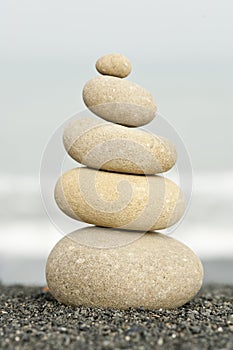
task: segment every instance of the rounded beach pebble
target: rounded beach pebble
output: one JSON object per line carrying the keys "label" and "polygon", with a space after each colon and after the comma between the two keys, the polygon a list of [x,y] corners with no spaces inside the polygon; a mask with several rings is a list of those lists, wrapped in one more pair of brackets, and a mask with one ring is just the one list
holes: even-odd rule
{"label": "rounded beach pebble", "polygon": [[64,146],[71,157],[80,163],[96,169],[101,169],[111,171],[135,174],[154,174],[164,172],[172,168],[176,161],[177,157],[175,146],[168,139],[154,135],[140,129],[130,128],[111,123],[103,122],[97,118],[87,117],[82,117],[71,122],[66,128],[63,136]]}
{"label": "rounded beach pebble", "polygon": [[128,126],[133,126],[135,127],[147,124],[154,118],[157,110],[153,97],[149,92],[142,87],[132,82],[115,77],[107,76],[98,76],[88,81],[85,85],[83,91],[83,99],[87,107],[98,116],[111,122]]}
{"label": "rounded beach pebble", "polygon": [[[57,300],[67,305],[78,306],[99,307],[121,309],[134,308],[157,309],[163,308],[167,309],[179,307],[194,297],[201,287],[203,278],[203,269],[199,258],[184,244],[170,237],[161,234],[149,232],[138,238],[138,233],[131,231],[132,235],[136,235],[134,241],[124,246],[109,248],[96,247],[95,240],[100,241],[102,234],[106,240],[109,229],[99,228],[87,228],[78,230],[61,239],[52,250],[47,261],[46,274],[49,290]],[[111,236],[115,235],[118,241],[123,232],[113,230]],[[79,242],[82,235],[85,243]]]}
{"label": "rounded beach pebble", "polygon": [[147,231],[149,230],[164,229],[176,223],[183,215],[185,208],[184,196],[178,186],[170,180],[156,175],[150,175],[148,176],[123,174],[81,167],[70,170],[61,176],[56,185],[55,192],[55,199],[60,209],[69,216],[75,219],[99,226],[108,227]]}
{"label": "rounded beach pebble", "polygon": [[107,54],[98,59],[96,63],[96,68],[99,73],[103,75],[108,75],[117,77],[122,78],[126,77],[130,74],[131,70],[131,64],[128,58],[121,54]]}

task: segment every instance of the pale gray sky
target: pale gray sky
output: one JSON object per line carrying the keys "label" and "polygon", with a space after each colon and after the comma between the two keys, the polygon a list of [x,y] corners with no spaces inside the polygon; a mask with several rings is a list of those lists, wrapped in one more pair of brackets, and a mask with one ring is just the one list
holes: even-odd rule
{"label": "pale gray sky", "polygon": [[229,0],[198,0],[194,1],[188,0],[146,0],[142,1],[134,0],[87,0],[83,1],[73,0],[42,0],[38,1],[26,0],[2,0],[0,5],[1,41],[1,58],[52,58],[56,57],[68,59],[79,57],[86,58],[87,54],[95,57],[106,51],[122,51],[131,56],[139,56],[140,61],[144,58],[148,60],[181,57],[209,58],[214,59],[221,57],[227,58],[233,51],[231,36],[233,29],[233,2]]}
{"label": "pale gray sky", "polygon": [[188,147],[196,170],[212,170],[233,169],[232,158],[233,140],[232,136],[233,46],[233,2],[229,0],[198,0],[194,1],[180,0],[99,0],[95,1],[61,0],[1,0],[0,5],[0,111],[1,121],[0,136],[2,145],[1,150],[1,173],[19,173],[38,174],[40,158],[46,141],[54,129],[70,115],[84,108],[81,98],[82,87],[86,81],[96,74],[94,68],[95,60],[104,53],[115,52],[122,52],[132,60],[133,72],[129,79],[137,82],[152,92],[159,106],[159,110],[178,130]]}

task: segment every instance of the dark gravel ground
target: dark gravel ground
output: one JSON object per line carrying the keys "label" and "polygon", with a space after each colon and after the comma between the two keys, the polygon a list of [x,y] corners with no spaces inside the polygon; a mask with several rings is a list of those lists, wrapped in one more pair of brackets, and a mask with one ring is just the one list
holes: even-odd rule
{"label": "dark gravel ground", "polygon": [[88,349],[115,349],[166,349],[189,350],[194,349],[233,350],[233,286],[211,285],[205,286],[194,300],[175,310],[163,310],[153,311],[138,309],[131,309],[126,311],[99,309],[80,307],[75,309],[62,305],[53,299],[50,293],[43,292],[42,288],[37,287],[7,286],[0,285],[0,349],[33,349],[73,349],[77,350]]}

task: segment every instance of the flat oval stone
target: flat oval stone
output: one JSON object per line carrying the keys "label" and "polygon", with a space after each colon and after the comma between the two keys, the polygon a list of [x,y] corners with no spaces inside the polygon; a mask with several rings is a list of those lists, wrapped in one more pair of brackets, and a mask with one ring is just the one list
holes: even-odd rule
{"label": "flat oval stone", "polygon": [[128,58],[121,54],[107,54],[98,59],[96,63],[96,68],[99,73],[103,75],[108,75],[117,77],[122,78],[126,77],[130,74],[131,70],[131,64]]}
{"label": "flat oval stone", "polygon": [[83,99],[87,107],[98,116],[111,122],[128,126],[133,126],[135,127],[147,124],[154,118],[157,110],[153,97],[149,92],[142,87],[132,82],[115,77],[107,76],[98,76],[88,81],[85,85],[83,91]]}
{"label": "flat oval stone", "polygon": [[153,232],[147,233],[138,238],[138,233],[133,231],[131,242],[123,246],[105,247],[95,243],[102,240],[112,242],[115,236],[115,241],[120,241],[125,231],[89,227],[72,233],[60,240],[53,249],[48,258],[46,269],[46,276],[49,289],[53,296],[59,301],[65,304],[75,306],[99,307],[120,309],[135,308],[158,309],[162,308],[167,309],[179,307],[193,298],[201,287],[203,278],[203,269],[199,258],[184,244],[168,236]]}
{"label": "flat oval stone", "polygon": [[81,167],[70,170],[61,176],[56,185],[55,192],[55,199],[60,209],[69,216],[75,219],[99,226],[108,227],[147,231],[151,230],[164,229],[176,223],[183,215],[185,208],[184,196],[178,186],[170,180],[156,175],[152,175],[148,176],[123,174]]}
{"label": "flat oval stone", "polygon": [[96,169],[101,169],[110,171],[137,174],[154,174],[164,172],[172,168],[176,161],[177,157],[175,146],[168,139],[154,135],[148,132],[138,129],[130,128],[115,124],[104,122],[97,118],[88,117],[84,117],[73,121],[65,128],[63,139],[65,148],[71,157],[80,163]]}

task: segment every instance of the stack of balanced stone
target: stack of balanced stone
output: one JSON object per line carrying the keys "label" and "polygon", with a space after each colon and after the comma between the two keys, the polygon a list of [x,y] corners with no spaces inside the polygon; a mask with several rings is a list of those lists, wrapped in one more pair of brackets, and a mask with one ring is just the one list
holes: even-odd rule
{"label": "stack of balanced stone", "polygon": [[75,231],[61,239],[51,252],[47,262],[46,275],[49,288],[54,297],[65,304],[117,308],[140,307],[152,309],[178,307],[190,300],[200,289],[203,278],[203,270],[200,260],[190,249],[180,242],[163,234],[152,231],[167,228],[179,221],[185,210],[184,197],[179,187],[169,179],[157,174],[166,172],[174,166],[177,158],[175,145],[169,140],[136,127],[147,124],[155,117],[157,109],[152,95],[142,87],[124,79],[131,71],[131,64],[127,58],[119,54],[111,54],[101,57],[95,65],[100,75],[87,82],[83,90],[83,98],[86,105],[93,115],[84,116],[71,121],[65,129],[63,139],[65,148],[71,157],[83,165],[64,173],[58,181],[55,190],[55,200],[60,209],[67,215],[74,219],[95,225]]}

